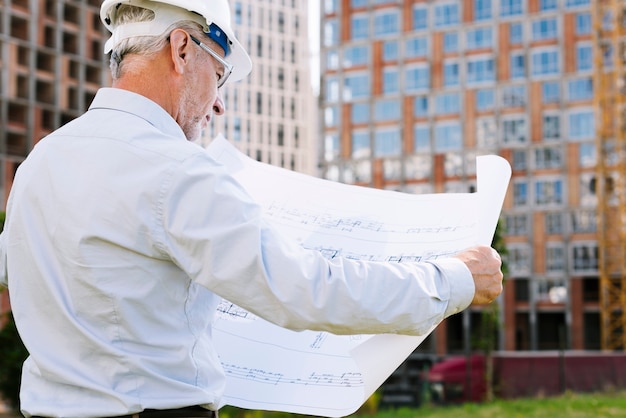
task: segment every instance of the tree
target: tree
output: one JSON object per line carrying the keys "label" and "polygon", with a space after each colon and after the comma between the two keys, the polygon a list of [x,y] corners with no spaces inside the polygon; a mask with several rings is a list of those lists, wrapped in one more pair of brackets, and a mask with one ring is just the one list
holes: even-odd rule
{"label": "tree", "polygon": [[11,312],[2,316],[5,323],[0,332],[0,347],[2,347],[2,353],[0,356],[0,392],[9,403],[11,407],[19,410],[19,388],[21,380],[21,371],[23,362],[27,358],[28,353],[19,336]]}
{"label": "tree", "polygon": [[[19,389],[21,378],[21,371],[23,362],[27,358],[28,353],[19,336],[12,314],[10,312],[0,316],[0,345],[1,349],[0,356],[0,394],[9,402],[11,407],[19,410]],[[5,212],[0,212],[0,231],[4,228]]]}
{"label": "tree", "polygon": [[[482,348],[485,358],[486,401],[491,401],[494,399],[493,376],[493,352],[496,348],[497,344],[498,332],[501,327],[500,314],[500,306],[497,302],[493,302],[482,311],[481,321],[480,340],[479,346]],[[499,219],[491,245],[500,254],[503,259],[502,266],[502,271],[505,278],[508,271],[508,267],[505,261],[507,251],[502,233],[502,226]]]}

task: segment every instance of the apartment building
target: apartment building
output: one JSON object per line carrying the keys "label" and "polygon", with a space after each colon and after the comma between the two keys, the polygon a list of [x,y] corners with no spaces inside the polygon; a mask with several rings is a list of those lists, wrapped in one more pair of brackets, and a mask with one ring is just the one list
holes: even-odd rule
{"label": "apartment building", "polygon": [[[464,192],[475,191],[476,155],[499,154],[511,163],[513,174],[502,214],[508,269],[504,292],[500,300],[502,320],[499,348],[509,350],[600,349],[600,323],[595,179],[596,155],[593,76],[594,64],[591,0],[323,0],[321,7],[321,131],[324,141],[320,154],[322,176],[336,181],[414,193]],[[419,349],[441,355],[463,351],[481,322],[481,309],[473,309],[469,312],[446,320]],[[607,50],[603,65],[610,67],[612,52]]]}
{"label": "apartment building", "polygon": [[[0,5],[0,197],[4,208],[15,171],[37,141],[58,127],[73,119],[85,111],[91,102],[97,89],[108,82],[108,63],[103,53],[103,48],[107,35],[99,17],[100,0],[3,0]],[[0,298],[0,312],[8,307],[6,292]]]}
{"label": "apartment building", "polygon": [[220,132],[243,152],[255,160],[308,174],[317,174],[316,132],[317,128],[317,106],[311,83],[311,69],[308,26],[308,0],[233,0],[231,4],[235,30],[238,38],[252,57],[253,67],[251,74],[241,82],[228,84],[223,87],[223,97],[226,107],[226,114],[213,120],[211,128],[205,134],[202,142],[205,146]]}

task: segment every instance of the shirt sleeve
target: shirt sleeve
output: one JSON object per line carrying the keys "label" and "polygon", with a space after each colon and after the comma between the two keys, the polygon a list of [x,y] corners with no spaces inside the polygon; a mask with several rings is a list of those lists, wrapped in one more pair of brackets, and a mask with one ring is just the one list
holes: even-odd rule
{"label": "shirt sleeve", "polygon": [[263,217],[262,211],[236,182],[215,163],[205,162],[177,171],[167,185],[162,208],[163,250],[196,282],[220,296],[277,325],[294,330],[316,330],[342,334],[365,334],[384,333],[423,335],[448,316],[466,307],[473,297],[473,283],[469,271],[460,260],[450,259],[416,263],[397,263],[357,260],[339,257],[328,259],[319,251],[306,249],[294,240],[282,236]]}
{"label": "shirt sleeve", "polygon": [[473,278],[469,269],[461,260],[454,258],[439,260],[435,264],[442,275],[446,277],[450,287],[450,295],[447,308],[444,315],[446,317],[460,312],[466,309],[472,302],[475,292],[475,284]]}
{"label": "shirt sleeve", "polygon": [[8,287],[7,267],[6,246],[5,234],[4,232],[0,234],[0,287]]}

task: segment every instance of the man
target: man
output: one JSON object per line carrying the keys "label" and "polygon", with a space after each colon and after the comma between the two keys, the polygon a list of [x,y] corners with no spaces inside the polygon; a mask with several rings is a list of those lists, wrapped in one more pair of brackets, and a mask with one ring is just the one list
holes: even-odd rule
{"label": "man", "polygon": [[224,82],[243,79],[251,70],[251,61],[232,31],[227,0],[104,0],[101,15],[112,35],[105,48],[111,55],[113,87],[100,89],[87,113],[40,141],[17,171],[7,207],[7,222],[2,238],[2,281],[8,285],[16,324],[30,355],[23,367],[21,406],[25,416],[62,417],[175,417],[216,416],[225,382],[224,373],[211,340],[211,322],[221,296],[278,325],[297,330],[310,329],[341,333],[396,333],[417,335],[472,303],[489,303],[502,291],[499,255],[491,248],[480,246],[432,263],[394,264],[337,259],[329,260],[282,238],[265,223],[259,209],[224,169],[193,142],[215,114],[225,112],[218,89]]}

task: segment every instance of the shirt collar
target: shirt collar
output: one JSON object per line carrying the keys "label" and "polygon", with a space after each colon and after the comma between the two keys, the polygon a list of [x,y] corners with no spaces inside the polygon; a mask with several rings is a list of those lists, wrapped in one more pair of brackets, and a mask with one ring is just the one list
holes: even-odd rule
{"label": "shirt collar", "polygon": [[100,88],[88,110],[101,109],[106,109],[117,110],[133,114],[145,120],[159,130],[168,135],[176,137],[180,137],[186,140],[184,133],[180,127],[172,117],[163,108],[153,101],[139,94],[126,90],[115,88]]}

